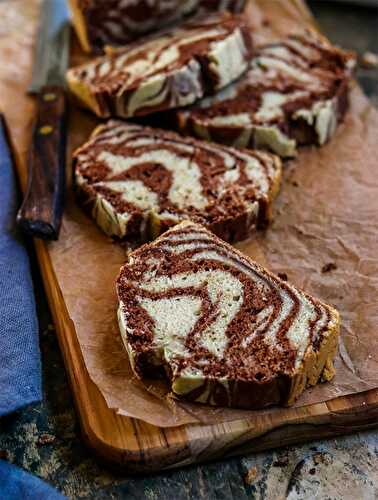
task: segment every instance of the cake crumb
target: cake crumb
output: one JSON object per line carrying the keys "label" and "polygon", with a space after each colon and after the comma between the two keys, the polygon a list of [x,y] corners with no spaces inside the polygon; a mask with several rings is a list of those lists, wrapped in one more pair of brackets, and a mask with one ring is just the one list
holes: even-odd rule
{"label": "cake crumb", "polygon": [[253,483],[256,478],[257,474],[257,468],[255,467],[253,467],[249,469],[245,477],[245,483],[249,485]]}
{"label": "cake crumb", "polygon": [[42,433],[38,439],[37,444],[41,446],[44,445],[53,443],[55,440],[55,436],[52,435],[47,433]]}
{"label": "cake crumb", "polygon": [[368,51],[363,53],[360,59],[360,63],[362,67],[370,69],[378,69],[378,54]]}
{"label": "cake crumb", "polygon": [[327,452],[318,452],[313,455],[313,461],[315,465],[322,464],[328,465],[332,463],[332,459]]}
{"label": "cake crumb", "polygon": [[326,263],[328,264],[323,265],[321,272],[323,273],[327,273],[329,272],[337,269],[337,265],[333,262]]}
{"label": "cake crumb", "polygon": [[277,467],[282,468],[287,467],[289,463],[289,457],[287,456],[282,456],[277,460],[272,463],[273,467]]}

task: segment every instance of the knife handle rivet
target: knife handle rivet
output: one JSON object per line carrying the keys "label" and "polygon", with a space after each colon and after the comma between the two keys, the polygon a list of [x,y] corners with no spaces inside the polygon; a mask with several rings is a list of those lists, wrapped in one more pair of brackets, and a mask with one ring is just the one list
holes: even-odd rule
{"label": "knife handle rivet", "polygon": [[53,127],[49,125],[44,125],[39,128],[39,133],[42,135],[46,135],[50,134],[53,130]]}
{"label": "knife handle rivet", "polygon": [[48,102],[52,101],[56,99],[56,94],[54,93],[47,93],[43,95],[43,100],[47,102]]}

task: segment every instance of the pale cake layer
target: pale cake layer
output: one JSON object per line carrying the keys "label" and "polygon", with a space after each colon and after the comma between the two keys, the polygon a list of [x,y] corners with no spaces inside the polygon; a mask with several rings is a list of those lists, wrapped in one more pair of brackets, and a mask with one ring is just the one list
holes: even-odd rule
{"label": "pale cake layer", "polygon": [[241,79],[224,89],[215,96],[200,101],[188,110],[178,111],[177,120],[179,129],[194,136],[238,147],[248,147],[265,148],[283,157],[295,156],[298,145],[309,144],[323,145],[332,137],[348,106],[348,89],[355,61],[352,55],[333,46],[314,31],[299,35],[291,35],[279,42],[261,47],[255,54],[251,62],[249,71]]}
{"label": "pale cake layer", "polygon": [[179,28],[169,30],[160,35],[138,43],[109,51],[107,55],[85,64],[71,69],[67,73],[67,80],[69,88],[77,98],[99,116],[104,117],[115,116],[124,118],[144,115],[159,111],[188,105],[205,96],[213,94],[235,80],[246,70],[251,57],[252,47],[251,34],[241,17],[224,14],[186,23]]}
{"label": "pale cake layer", "polygon": [[222,12],[226,10],[233,12],[239,12],[244,8],[245,0],[147,0],[87,0],[69,0],[75,28],[84,51],[100,51],[105,45],[121,46],[147,33],[154,31],[194,13],[198,15],[217,11]]}
{"label": "pale cake layer", "polygon": [[76,185],[81,202],[106,234],[123,240],[144,241],[153,238],[171,226],[186,219],[204,224],[224,239],[231,241],[246,239],[256,227],[264,226],[269,222],[273,200],[278,191],[281,177],[281,162],[277,157],[268,153],[234,149],[180,136],[172,132],[144,127],[119,121],[110,121],[96,129],[89,140],[74,155]]}
{"label": "pale cake layer", "polygon": [[120,331],[134,371],[137,377],[167,375],[176,396],[207,404],[248,408],[259,408],[272,404],[291,405],[306,387],[331,378],[334,373],[332,361],[336,349],[339,330],[339,315],[334,309],[276,277],[201,226],[188,222],[184,222],[165,233],[152,243],[141,247],[131,254],[129,261],[121,270],[117,283]]}

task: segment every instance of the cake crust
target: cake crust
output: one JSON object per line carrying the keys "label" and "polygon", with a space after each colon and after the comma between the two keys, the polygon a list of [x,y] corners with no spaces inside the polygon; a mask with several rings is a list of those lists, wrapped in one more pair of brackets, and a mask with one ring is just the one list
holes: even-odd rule
{"label": "cake crust", "polygon": [[156,237],[170,227],[184,220],[191,220],[205,225],[225,240],[236,241],[245,239],[257,228],[266,226],[271,219],[273,201],[279,190],[282,168],[279,158],[268,153],[239,150],[180,136],[172,132],[111,120],[94,131],[88,142],[74,153],[75,182],[79,201],[107,235],[120,239],[135,242],[142,242]]}
{"label": "cake crust", "polygon": [[256,147],[270,150],[282,157],[290,157],[296,154],[297,146],[311,144],[322,145],[330,139],[343,118],[348,107],[348,90],[355,61],[354,56],[333,46],[323,37],[314,31],[309,30],[303,34],[293,34],[278,42],[260,47],[255,54],[246,75],[216,95],[200,101],[188,110],[178,110],[176,116],[176,123],[179,131],[205,139],[239,147]]}
{"label": "cake crust", "polygon": [[161,34],[119,49],[109,49],[107,55],[85,64],[71,69],[67,73],[67,82],[70,89],[80,102],[101,117],[115,116],[125,118],[144,115],[191,104],[198,99],[215,93],[240,76],[247,68],[252,53],[252,36],[241,16],[233,16],[226,13],[183,24],[180,28],[173,28]]}
{"label": "cake crust", "polygon": [[330,380],[334,375],[333,359],[337,346],[340,319],[336,310],[281,280],[197,224],[185,221],[158,238],[155,242],[143,246],[131,254],[129,262],[122,268],[117,281],[119,304],[118,316],[121,334],[134,372],[138,378],[164,376],[169,380],[173,394],[177,397],[201,403],[250,409],[262,408],[273,404],[292,405],[306,387],[315,385],[322,380]]}

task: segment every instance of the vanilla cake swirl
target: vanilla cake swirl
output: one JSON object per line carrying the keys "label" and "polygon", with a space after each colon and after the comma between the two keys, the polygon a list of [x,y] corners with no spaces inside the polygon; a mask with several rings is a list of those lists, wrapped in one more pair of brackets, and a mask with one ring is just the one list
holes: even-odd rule
{"label": "vanilla cake swirl", "polygon": [[201,14],[208,12],[222,11],[239,12],[243,9],[246,0],[69,0],[75,28],[84,51],[99,51],[106,45],[123,45],[144,34],[161,28],[168,24],[194,13]]}
{"label": "vanilla cake swirl", "polygon": [[283,157],[295,156],[297,145],[312,144],[322,145],[331,138],[348,107],[348,89],[355,61],[354,56],[335,47],[317,33],[310,31],[299,35],[292,34],[279,42],[261,47],[254,55],[248,73],[238,81],[232,84],[215,96],[201,101],[188,110],[178,111],[178,126],[180,130],[198,137],[240,147],[257,147],[266,148]]}
{"label": "vanilla cake swirl", "polygon": [[152,243],[144,245],[132,253],[128,263],[123,266],[117,281],[120,331],[134,372],[138,377],[167,375],[174,395],[190,400],[208,404],[254,409],[273,404],[291,405],[307,386],[315,385],[320,379],[329,380],[334,376],[333,357],[336,349],[339,330],[339,316],[336,310],[279,279],[199,225],[189,222],[183,222],[165,233]]}
{"label": "vanilla cake swirl", "polygon": [[224,239],[231,241],[245,239],[255,227],[265,226],[270,219],[272,202],[279,188],[281,176],[281,163],[278,157],[268,153],[234,149],[180,136],[175,133],[141,126],[124,122],[112,120],[96,128],[89,141],[74,153],[75,177],[80,201],[107,234],[116,238],[143,241],[153,238],[171,226],[183,220],[190,220],[204,224]]}
{"label": "vanilla cake swirl", "polygon": [[237,78],[246,70],[251,57],[252,45],[251,35],[242,18],[238,16],[233,16],[226,14],[186,23],[179,28],[169,30],[164,33],[132,45],[110,50],[107,55],[85,64],[71,69],[67,73],[67,81],[70,89],[80,101],[99,116],[132,117],[190,104],[205,95],[213,94]]}

